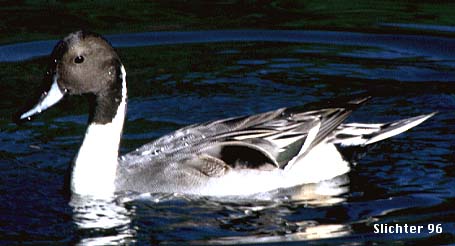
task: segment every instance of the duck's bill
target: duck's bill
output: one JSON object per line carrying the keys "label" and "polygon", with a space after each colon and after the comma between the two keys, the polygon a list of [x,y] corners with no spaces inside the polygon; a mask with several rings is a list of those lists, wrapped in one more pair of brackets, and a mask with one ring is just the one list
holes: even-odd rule
{"label": "duck's bill", "polygon": [[43,92],[37,104],[31,108],[31,109],[20,115],[20,120],[28,119],[30,117],[34,115],[38,114],[57,103],[58,102],[63,98],[65,94],[59,87],[56,79],[54,79],[53,83],[48,91]]}

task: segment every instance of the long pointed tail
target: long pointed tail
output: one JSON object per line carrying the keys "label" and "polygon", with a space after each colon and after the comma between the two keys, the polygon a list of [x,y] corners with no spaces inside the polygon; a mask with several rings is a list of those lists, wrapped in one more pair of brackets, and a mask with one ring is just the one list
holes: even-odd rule
{"label": "long pointed tail", "polygon": [[410,129],[420,124],[431,117],[437,113],[435,112],[430,114],[418,116],[397,121],[381,124],[371,124],[355,123],[341,124],[333,134],[330,138],[329,142],[343,146],[363,146],[371,144],[388,138],[397,135]]}

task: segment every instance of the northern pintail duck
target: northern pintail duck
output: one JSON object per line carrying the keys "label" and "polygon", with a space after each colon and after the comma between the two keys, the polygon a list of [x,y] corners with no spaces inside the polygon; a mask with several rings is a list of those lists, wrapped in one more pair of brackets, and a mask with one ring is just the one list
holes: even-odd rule
{"label": "northern pintail duck", "polygon": [[51,87],[44,92],[36,105],[20,115],[20,119],[28,119],[57,103],[66,95],[93,94],[95,100],[91,107],[88,126],[81,146],[74,160],[71,176],[71,189],[73,193],[97,197],[110,197],[119,191],[179,193],[214,196],[247,195],[331,179],[348,172],[350,167],[337,149],[346,146],[365,146],[404,132],[431,117],[434,113],[383,124],[343,123],[353,110],[365,102],[367,98],[353,100],[335,107],[308,111],[301,108],[283,108],[250,116],[236,117],[188,126],[157,139],[119,158],[118,154],[127,103],[126,71],[119,57],[108,41],[94,33],[78,31],[68,35],[55,46],[51,55],[52,61],[47,75],[51,81]]}

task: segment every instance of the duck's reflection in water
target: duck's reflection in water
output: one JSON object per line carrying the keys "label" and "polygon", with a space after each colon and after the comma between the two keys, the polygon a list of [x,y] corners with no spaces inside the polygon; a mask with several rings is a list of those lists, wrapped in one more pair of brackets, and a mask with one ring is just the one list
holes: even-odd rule
{"label": "duck's reflection in water", "polygon": [[295,203],[304,203],[309,205],[318,206],[323,206],[335,204],[342,202],[346,199],[339,196],[346,193],[349,191],[349,177],[346,175],[341,175],[332,179],[323,181],[316,183],[307,184],[285,189],[281,189],[266,193],[258,194],[254,196],[259,199],[288,200],[292,201]]}
{"label": "duck's reflection in water", "polygon": [[92,199],[92,198],[73,195],[70,204],[73,209],[73,222],[77,225],[79,238],[77,245],[121,245],[134,243],[135,239],[135,230],[131,226],[131,219],[135,209],[126,209],[123,203],[115,199],[108,199],[104,200],[100,199]]}
{"label": "duck's reflection in water", "polygon": [[[300,207],[309,208],[309,211],[321,207],[334,206],[345,201],[341,195],[349,192],[349,177],[346,175],[342,175],[333,179],[314,184],[303,185],[289,189],[278,190],[271,193],[257,194],[256,199],[271,199],[276,202],[269,205],[253,206],[243,206],[245,217],[252,216],[258,217],[265,216],[260,220],[260,224],[276,225],[281,224],[275,232],[269,231],[265,233],[260,231],[256,234],[244,236],[225,237],[214,239],[192,242],[196,244],[235,244],[277,242],[304,241],[309,240],[335,238],[351,235],[351,226],[347,224],[327,223],[321,223],[315,220],[309,219],[303,219],[300,221],[289,221],[287,218],[296,211],[295,207]],[[238,216],[231,221],[233,227],[235,227],[234,223],[241,221],[248,221],[248,217],[239,220]],[[225,221],[224,226],[230,223]],[[311,217],[311,215],[302,217]],[[273,212],[266,212],[270,210]]]}
{"label": "duck's reflection in water", "polygon": [[271,235],[273,236],[265,235],[258,235],[235,237],[225,237],[217,239],[212,240],[202,241],[193,242],[193,244],[207,244],[205,245],[214,244],[227,244],[231,245],[242,244],[275,243],[286,242],[296,242],[309,240],[333,238],[347,236],[351,233],[351,229],[349,225],[336,224],[324,225],[319,225],[315,223],[308,222],[301,225],[301,231],[287,234],[283,235]]}
{"label": "duck's reflection in water", "polygon": [[[158,209],[165,204],[174,201],[183,201],[188,204],[189,208],[199,207],[208,213],[213,213],[213,219],[207,219],[202,222],[196,213],[193,219],[181,221],[168,226],[172,228],[183,228],[194,227],[196,231],[201,225],[216,228],[221,226],[228,230],[237,231],[240,223],[257,224],[258,230],[246,236],[215,238],[202,241],[198,240],[187,243],[204,244],[226,244],[295,241],[330,238],[345,236],[350,234],[351,230],[350,225],[336,224],[321,224],[315,220],[307,219],[300,221],[288,221],[286,218],[295,211],[295,207],[314,208],[335,205],[344,201],[342,194],[346,194],[349,190],[349,180],[346,174],[333,179],[314,184],[310,184],[258,194],[251,197],[241,197],[205,198],[174,194],[170,195],[146,194],[137,194],[123,195],[110,200],[96,200],[77,196],[73,196],[70,204],[73,208],[73,219],[79,230],[79,240],[78,245],[113,245],[135,244],[137,231],[141,229],[131,226],[134,218],[141,220],[140,216],[143,212],[136,212],[136,206],[124,206],[131,203],[156,204],[151,206],[142,206],[142,209]],[[264,231],[260,224],[277,225],[279,232]],[[157,217],[143,218],[149,220],[154,220],[159,218],[158,214]],[[225,214],[220,218],[219,213]],[[133,223],[137,226],[141,224]]]}

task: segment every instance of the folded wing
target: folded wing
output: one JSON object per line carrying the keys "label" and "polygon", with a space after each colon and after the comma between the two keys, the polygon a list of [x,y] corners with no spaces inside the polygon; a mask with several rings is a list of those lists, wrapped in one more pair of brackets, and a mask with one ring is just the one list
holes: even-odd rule
{"label": "folded wing", "polygon": [[158,162],[162,163],[183,162],[197,169],[206,175],[210,174],[217,175],[231,168],[270,170],[276,168],[283,168],[297,162],[302,158],[315,146],[326,139],[333,133],[355,108],[365,102],[369,98],[364,98],[359,100],[351,101],[340,107],[308,111],[304,111],[300,108],[284,108],[251,116],[232,118],[188,126],[145,145],[138,149],[121,157],[120,161],[131,167],[138,165],[151,165]]}

